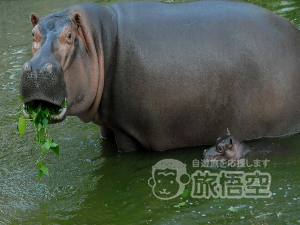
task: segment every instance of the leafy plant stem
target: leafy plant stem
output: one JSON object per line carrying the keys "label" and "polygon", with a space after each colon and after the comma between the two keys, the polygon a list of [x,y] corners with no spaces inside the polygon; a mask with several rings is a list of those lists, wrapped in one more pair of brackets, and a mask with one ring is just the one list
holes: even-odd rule
{"label": "leafy plant stem", "polygon": [[[36,149],[41,149],[40,155],[36,162],[39,169],[38,178],[39,181],[44,173],[49,177],[49,171],[45,164],[45,160],[50,150],[52,150],[55,154],[59,156],[59,145],[52,140],[50,137],[48,129],[49,123],[51,118],[51,114],[58,114],[54,109],[45,108],[40,105],[33,108],[31,104],[27,105],[19,112],[16,114],[20,114],[25,109],[28,114],[29,114],[29,118],[24,118],[23,115],[19,118],[19,124],[17,128],[20,134],[21,139],[26,129],[27,121],[30,121],[30,125],[33,125],[35,130],[35,135]],[[66,108],[66,102],[64,102],[62,107]],[[19,97],[21,101],[23,100]]]}

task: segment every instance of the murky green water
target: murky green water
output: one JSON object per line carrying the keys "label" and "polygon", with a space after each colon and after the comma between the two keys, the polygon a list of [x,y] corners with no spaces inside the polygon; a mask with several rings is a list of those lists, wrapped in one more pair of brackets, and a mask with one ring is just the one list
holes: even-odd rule
{"label": "murky green water", "polygon": [[[61,156],[49,155],[46,161],[50,170],[50,178],[44,177],[41,182],[37,181],[37,168],[34,163],[38,156],[38,151],[33,151],[33,129],[29,129],[21,140],[16,131],[17,116],[12,115],[22,108],[18,99],[18,85],[21,67],[29,58],[31,42],[31,27],[29,16],[31,12],[36,12],[39,16],[44,16],[60,8],[83,2],[79,0],[65,0],[40,1],[26,0],[18,1],[0,0],[0,136],[0,224],[200,224],[204,223],[219,224],[266,224],[285,223],[300,224],[300,169],[299,165],[300,153],[300,135],[278,139],[265,139],[246,143],[258,150],[263,150],[264,154],[259,158],[270,160],[266,167],[261,165],[238,169],[246,173],[253,172],[257,169],[264,173],[269,173],[271,177],[270,189],[273,197],[264,199],[256,198],[227,199],[217,198],[191,198],[193,185],[192,181],[184,187],[189,190],[189,196],[180,196],[170,200],[160,200],[153,195],[152,189],[148,184],[148,180],[151,176],[152,166],[162,159],[176,159],[187,165],[187,172],[190,176],[197,171],[205,171],[203,167],[196,167],[194,159],[201,160],[204,147],[175,150],[157,153],[151,152],[138,152],[126,154],[118,154],[115,146],[109,142],[100,139],[98,127],[92,124],[84,124],[76,118],[69,118],[63,123],[52,125],[50,131],[53,138],[61,145]],[[270,9],[292,21],[300,27],[300,1],[296,0],[285,1],[277,0],[248,0]],[[209,168],[209,172],[217,174],[221,172],[221,168]],[[185,206],[180,208],[173,207],[181,202],[185,202]],[[248,160],[253,163],[255,156]],[[234,167],[225,170],[235,171]]]}

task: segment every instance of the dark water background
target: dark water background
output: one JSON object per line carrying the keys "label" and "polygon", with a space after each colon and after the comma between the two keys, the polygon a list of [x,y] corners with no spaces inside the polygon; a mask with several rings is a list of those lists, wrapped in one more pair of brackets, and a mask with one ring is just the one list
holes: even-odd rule
{"label": "dark water background", "polygon": [[[12,115],[20,110],[21,106],[17,96],[20,73],[22,66],[30,57],[31,37],[31,24],[29,18],[31,12],[36,12],[39,16],[44,16],[61,8],[85,1],[75,0],[54,0],[48,1],[22,0],[0,0],[0,141],[0,224],[200,224],[204,223],[217,224],[300,224],[300,135],[274,139],[263,139],[246,143],[257,150],[264,150],[265,154],[259,157],[270,160],[266,167],[262,166],[240,169],[245,172],[252,172],[256,169],[271,175],[271,187],[272,197],[265,199],[254,198],[230,199],[211,198],[207,199],[196,199],[189,196],[182,196],[166,201],[160,200],[153,195],[147,180],[151,177],[152,166],[162,159],[176,159],[187,165],[187,173],[191,175],[197,170],[205,170],[201,168],[194,168],[192,163],[194,159],[201,160],[204,147],[181,149],[157,153],[149,152],[138,152],[126,154],[119,154],[114,144],[100,139],[98,127],[92,124],[84,124],[76,118],[68,118],[62,123],[50,126],[50,135],[61,145],[61,153],[59,157],[50,154],[46,161],[50,171],[50,178],[44,177],[40,183],[37,178],[37,167],[34,163],[38,156],[38,151],[34,151],[33,137],[34,133],[32,128],[28,129],[21,140],[16,131],[18,116]],[[292,21],[300,28],[300,1],[296,0],[285,1],[279,0],[255,0],[250,2],[266,7]],[[193,183],[189,183],[186,188],[191,193]],[[185,201],[185,206],[180,208],[173,207]],[[218,173],[222,169],[210,169],[211,172]],[[101,4],[111,4],[111,2],[102,2]],[[274,153],[268,155],[269,150]]]}

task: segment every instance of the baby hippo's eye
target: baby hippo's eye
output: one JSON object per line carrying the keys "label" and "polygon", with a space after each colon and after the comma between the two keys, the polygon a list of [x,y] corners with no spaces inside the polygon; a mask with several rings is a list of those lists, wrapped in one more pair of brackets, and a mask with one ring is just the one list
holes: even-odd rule
{"label": "baby hippo's eye", "polygon": [[222,149],[223,150],[221,146],[217,146],[217,151],[220,153],[222,153]]}
{"label": "baby hippo's eye", "polygon": [[70,32],[67,37],[69,39],[73,38],[72,37],[72,34]]}

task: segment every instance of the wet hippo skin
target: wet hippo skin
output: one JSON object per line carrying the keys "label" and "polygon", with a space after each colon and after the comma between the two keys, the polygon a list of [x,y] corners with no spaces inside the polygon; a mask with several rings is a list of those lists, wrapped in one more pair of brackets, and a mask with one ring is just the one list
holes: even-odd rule
{"label": "wet hippo skin", "polygon": [[120,3],[109,6],[88,3],[66,8],[40,19],[35,14],[31,15],[33,30],[32,59],[24,64],[20,84],[20,92],[25,104],[37,100],[48,104],[61,105],[66,98],[68,106],[66,113],[55,117],[54,123],[61,121],[67,116],[77,116],[84,122],[94,122],[100,126],[103,137],[114,137],[119,150],[123,152],[139,149],[146,149],[155,151],[215,143],[215,137],[222,136],[223,131],[228,127],[232,133],[239,134],[240,141],[262,137],[279,136],[300,132],[300,33],[296,26],[287,20],[263,8],[252,4],[234,1],[212,1],[206,1],[179,3],[175,4],[147,1]]}
{"label": "wet hippo skin", "polygon": [[204,159],[207,160],[236,160],[244,158],[251,152],[250,148],[242,142],[240,141],[235,137],[231,135],[230,134],[229,130],[227,128],[227,135],[223,137],[219,137],[216,142],[217,143],[208,149],[204,150],[203,155]]}

